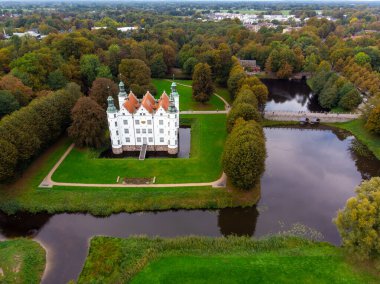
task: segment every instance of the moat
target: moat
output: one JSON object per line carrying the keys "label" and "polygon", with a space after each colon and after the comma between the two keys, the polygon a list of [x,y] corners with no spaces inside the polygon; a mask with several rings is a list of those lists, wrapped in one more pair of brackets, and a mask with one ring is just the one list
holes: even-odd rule
{"label": "moat", "polygon": [[259,237],[286,231],[299,234],[308,228],[305,235],[340,245],[340,237],[332,221],[338,209],[343,207],[347,199],[354,195],[354,189],[362,180],[380,174],[380,162],[352,137],[339,130],[296,128],[265,128],[268,156],[266,162],[266,171],[261,182],[262,197],[258,205],[250,208],[223,209],[214,211],[210,210],[184,210],[160,212],[144,212],[132,214],[117,214],[104,218],[99,218],[86,214],[58,214],[54,215],[42,214],[21,214],[11,217],[0,214],[0,239],[24,236],[28,236],[40,242],[47,250],[48,263],[43,283],[66,283],[71,279],[76,279],[81,271],[87,253],[90,237],[97,235],[127,237],[131,235],[142,235],[170,237],[189,235],[216,236],[227,236],[232,234]]}

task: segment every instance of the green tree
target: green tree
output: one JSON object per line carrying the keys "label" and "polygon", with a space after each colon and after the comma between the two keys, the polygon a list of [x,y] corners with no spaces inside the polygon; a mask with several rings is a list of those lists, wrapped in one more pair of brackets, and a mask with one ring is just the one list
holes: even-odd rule
{"label": "green tree", "polygon": [[246,121],[253,120],[257,122],[261,122],[262,119],[260,114],[255,106],[251,104],[245,103],[238,103],[240,104],[235,104],[228,114],[227,119],[227,131],[230,132],[233,128],[237,119],[242,118]]}
{"label": "green tree", "polygon": [[342,108],[346,109],[347,110],[353,110],[359,106],[362,101],[362,99],[359,93],[356,89],[352,89],[347,93],[340,99],[338,105]]}
{"label": "green tree", "polygon": [[355,62],[360,65],[363,66],[368,63],[371,63],[371,58],[364,52],[361,52],[357,53],[354,57]]}
{"label": "green tree", "polygon": [[235,106],[241,103],[244,103],[249,104],[255,107],[256,109],[258,106],[258,101],[255,95],[252,91],[248,86],[249,85],[244,85],[240,90],[235,99],[233,103],[233,106]]}
{"label": "green tree", "polygon": [[266,103],[268,99],[269,92],[267,87],[263,84],[261,82],[261,84],[254,86],[251,89],[257,99],[259,107],[260,110],[264,110]]}
{"label": "green tree", "polygon": [[152,58],[150,66],[152,75],[155,78],[162,78],[164,77],[167,70],[167,67],[164,61],[163,55],[164,54],[160,53],[158,54],[157,54]]}
{"label": "green tree", "polygon": [[261,175],[264,171],[266,154],[265,141],[261,126],[256,122],[252,120],[247,122],[241,119],[239,119],[227,139],[225,145],[222,159],[223,169],[233,185],[240,189],[249,190],[259,183]]}
{"label": "green tree", "polygon": [[196,64],[198,64],[198,60],[194,57],[191,57],[187,59],[183,66],[183,68],[186,74],[192,75]]}
{"label": "green tree", "polygon": [[370,180],[364,182],[356,188],[356,196],[349,198],[344,209],[338,212],[337,217],[334,221],[343,240],[343,246],[351,252],[353,252],[364,258],[379,258],[380,254],[380,236],[379,232],[380,222],[380,177],[375,177]]}
{"label": "green tree", "polygon": [[58,69],[49,74],[48,76],[48,80],[47,82],[49,87],[53,90],[57,90],[62,88],[67,84],[67,80],[62,71]]}
{"label": "green tree", "polygon": [[107,128],[107,123],[106,114],[103,108],[98,105],[95,101],[88,97],[81,97],[77,102],[74,107],[72,111],[72,125],[68,129],[69,136],[71,137],[77,146],[82,147],[86,146],[89,147],[99,148],[105,145],[106,139],[105,132]]}
{"label": "green tree", "polygon": [[204,103],[210,100],[210,98],[214,91],[214,86],[213,86],[211,70],[210,66],[206,63],[198,63],[195,67],[192,79],[193,79],[192,87],[193,91],[193,96],[196,101]]}
{"label": "green tree", "polygon": [[9,114],[16,110],[20,108],[20,106],[18,102],[15,97],[14,97],[10,91],[0,90],[0,118],[5,115],[8,114]]}
{"label": "green tree", "polygon": [[242,82],[246,77],[244,70],[241,65],[237,62],[235,62],[235,63],[231,69],[227,83],[228,89],[230,93],[230,97],[234,99],[239,89],[242,85],[243,84]]}
{"label": "green tree", "polygon": [[120,78],[124,83],[127,89],[131,89],[135,94],[140,96],[144,94],[147,90],[151,90],[151,72],[150,68],[146,65],[144,61],[137,59],[123,59],[119,66],[119,71],[121,78]]}
{"label": "green tree", "polygon": [[84,81],[87,88],[92,85],[92,83],[96,78],[98,73],[98,69],[100,66],[100,62],[98,56],[93,54],[82,55],[80,62],[80,69],[81,75]]}

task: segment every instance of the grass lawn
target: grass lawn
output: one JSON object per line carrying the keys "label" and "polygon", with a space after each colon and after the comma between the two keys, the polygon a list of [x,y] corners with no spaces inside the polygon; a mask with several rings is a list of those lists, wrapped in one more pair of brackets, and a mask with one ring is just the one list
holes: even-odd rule
{"label": "grass lawn", "polygon": [[41,278],[45,268],[45,251],[38,243],[31,240],[23,239],[16,239],[0,242],[0,283],[31,283],[29,284],[40,283]]}
{"label": "grass lawn", "polygon": [[364,121],[364,120],[359,119],[357,120],[353,120],[348,122],[340,123],[333,123],[329,124],[329,125],[333,126],[347,130],[353,134],[356,138],[370,149],[379,160],[380,160],[380,137],[372,134],[367,131],[364,127],[365,122]]}
{"label": "grass lawn", "polygon": [[122,177],[137,178],[149,178],[156,177],[156,183],[172,183],[211,182],[216,180],[220,177],[222,172],[221,165],[221,157],[226,137],[225,115],[181,115],[181,121],[185,120],[191,123],[191,147],[190,158],[186,159],[182,158],[153,158],[140,161],[136,158],[122,159],[105,159],[97,158],[98,154],[88,149],[81,149],[75,148],[64,161],[53,176],[53,180],[58,182],[99,183],[115,183],[118,176]]}
{"label": "grass lawn", "polygon": [[[195,101],[192,96],[192,91],[191,87],[192,81],[190,80],[176,80],[176,82],[182,84],[189,85],[189,87],[177,84],[177,90],[180,96],[180,111],[191,110],[224,110],[224,104],[222,100],[215,96],[211,96],[210,101],[204,104]],[[168,95],[170,92],[171,82],[164,79],[153,79],[152,81],[157,89],[157,96],[160,96],[164,90]]]}
{"label": "grass lawn", "polygon": [[361,270],[353,263],[348,261],[342,249],[333,246],[326,243],[317,243],[293,237],[273,237],[257,241],[249,238],[240,237],[218,238],[192,237],[169,239],[138,237],[124,239],[105,237],[96,237],[91,240],[90,251],[78,283],[146,283],[343,283],[379,283],[380,277],[369,272]]}
{"label": "grass lawn", "polygon": [[[248,192],[207,187],[148,188],[116,188],[64,187],[56,186],[51,189],[42,189],[37,187],[72,142],[68,138],[63,138],[37,158],[20,179],[15,183],[0,186],[0,210],[12,214],[18,211],[58,213],[63,212],[88,212],[94,215],[109,215],[113,213],[155,210],[211,208],[209,209],[243,206],[250,206],[256,204],[259,198],[259,189]],[[220,115],[209,115],[208,123],[214,123],[216,128],[220,127],[217,138],[219,142],[203,147],[197,148],[191,159],[187,159],[190,167],[197,161],[196,170],[203,169],[214,173],[215,178],[219,177],[222,169],[215,170],[215,165],[219,162],[225,135],[224,117]],[[202,121],[197,127],[203,129],[199,134],[204,136],[207,131],[207,137],[212,138],[214,133],[209,137],[211,124],[206,127]],[[207,138],[198,136],[198,141],[193,136],[192,145],[198,145],[202,142],[210,142]],[[205,153],[206,157],[217,159],[213,162],[207,161],[208,165],[201,165],[205,158],[200,156],[203,152],[209,150],[209,153]],[[108,170],[107,164],[104,168],[95,168],[98,174]],[[177,163],[171,165],[174,169],[183,163],[185,159],[181,159]],[[154,167],[161,168],[161,161],[155,161]],[[144,172],[153,170],[155,168],[147,167]],[[135,160],[134,162],[148,162]],[[87,166],[83,163],[82,168]],[[113,184],[116,179],[112,179]]]}

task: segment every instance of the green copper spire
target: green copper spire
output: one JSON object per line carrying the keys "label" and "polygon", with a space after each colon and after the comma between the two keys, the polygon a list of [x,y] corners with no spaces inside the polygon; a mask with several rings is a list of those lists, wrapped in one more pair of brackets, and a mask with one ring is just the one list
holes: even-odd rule
{"label": "green copper spire", "polygon": [[125,91],[125,86],[123,82],[124,81],[120,81],[119,86],[119,92],[118,96],[119,96],[123,97],[127,95]]}
{"label": "green copper spire", "polygon": [[112,96],[109,96],[107,100],[108,104],[107,112],[109,113],[113,113],[117,112],[117,110],[114,104],[114,100],[113,100]]}

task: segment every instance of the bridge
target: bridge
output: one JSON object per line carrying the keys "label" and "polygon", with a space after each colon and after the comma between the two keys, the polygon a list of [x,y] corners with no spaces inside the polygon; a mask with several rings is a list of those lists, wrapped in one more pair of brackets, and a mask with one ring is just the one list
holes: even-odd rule
{"label": "bridge", "polygon": [[355,113],[332,113],[306,112],[302,111],[298,112],[284,111],[264,111],[264,118],[269,120],[282,121],[298,121],[302,118],[306,118],[311,119],[316,118],[320,119],[320,122],[331,122],[329,123],[338,122],[344,122],[359,118],[359,114]]}

